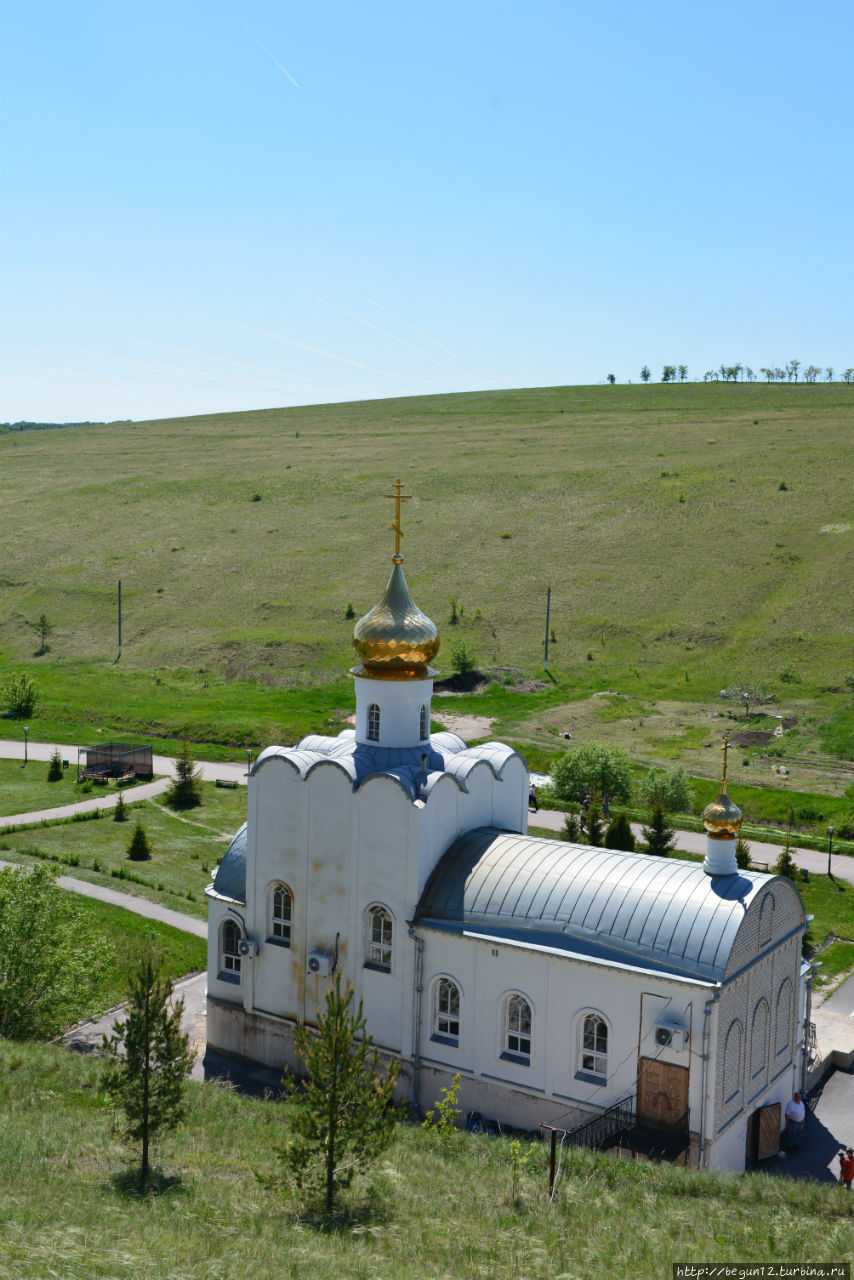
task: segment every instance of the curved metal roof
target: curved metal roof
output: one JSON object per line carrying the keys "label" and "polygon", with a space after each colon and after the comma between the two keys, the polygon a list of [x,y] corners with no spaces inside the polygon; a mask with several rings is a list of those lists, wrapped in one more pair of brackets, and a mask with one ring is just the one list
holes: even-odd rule
{"label": "curved metal roof", "polygon": [[596,959],[711,981],[722,980],[730,951],[750,901],[771,877],[747,872],[710,878],[700,864],[576,845],[482,828],[463,835],[450,846],[429,879],[415,916],[418,922],[502,935],[525,943],[551,947]]}
{"label": "curved metal roof", "polygon": [[[355,790],[371,777],[384,776],[394,778],[413,799],[426,799],[435,785],[447,774],[462,791],[468,791],[467,778],[475,767],[485,764],[498,779],[507,760],[519,754],[503,743],[492,742],[469,747],[456,734],[445,732],[432,734],[426,753],[420,745],[412,748],[386,748],[356,742],[354,731],[347,729],[334,738],[310,734],[294,748],[269,747],[259,755],[251,772],[256,773],[270,760],[276,758],[288,762],[305,780],[316,766],[332,763],[348,774]],[[426,772],[423,766],[426,755]]]}
{"label": "curved metal roof", "polygon": [[247,823],[244,823],[233,838],[224,857],[216,870],[211,888],[218,896],[225,897],[237,902],[245,903],[246,891]]}

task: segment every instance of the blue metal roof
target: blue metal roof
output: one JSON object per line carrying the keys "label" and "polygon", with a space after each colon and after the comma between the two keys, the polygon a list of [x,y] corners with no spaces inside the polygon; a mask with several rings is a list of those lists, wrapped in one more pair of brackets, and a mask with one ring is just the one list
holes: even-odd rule
{"label": "blue metal roof", "polygon": [[426,799],[437,782],[449,775],[462,791],[467,791],[467,776],[479,765],[488,767],[496,777],[500,777],[505,761],[519,754],[505,744],[494,742],[468,747],[455,733],[443,732],[431,735],[428,748],[387,748],[357,743],[353,730],[347,729],[334,738],[310,734],[294,748],[270,747],[260,754],[252,770],[254,775],[273,758],[286,761],[305,779],[314,768],[325,763],[337,764],[350,777],[354,791],[371,777],[386,776],[394,778],[413,799]]}
{"label": "blue metal roof", "polygon": [[244,823],[232,840],[224,857],[215,872],[212,887],[217,895],[242,903],[246,901],[247,824]]}
{"label": "blue metal roof", "polygon": [[772,876],[748,872],[710,878],[699,863],[601,849],[482,828],[461,836],[450,846],[431,875],[415,915],[419,923],[505,936],[510,940],[550,947],[602,960],[709,981],[722,981],[735,936],[751,901]]}

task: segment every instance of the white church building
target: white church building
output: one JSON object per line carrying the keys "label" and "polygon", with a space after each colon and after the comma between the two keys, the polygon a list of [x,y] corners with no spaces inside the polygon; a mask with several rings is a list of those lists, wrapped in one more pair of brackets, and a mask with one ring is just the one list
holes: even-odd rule
{"label": "white church building", "polygon": [[546,1124],[566,1131],[628,1107],[637,1130],[680,1135],[691,1163],[738,1171],[749,1157],[776,1151],[786,1102],[803,1083],[807,989],[800,949],[807,923],[799,893],[787,878],[738,870],[733,850],[742,815],[725,791],[704,811],[708,851],[703,864],[600,849],[527,836],[529,774],[523,758],[501,742],[469,747],[452,732],[430,733],[437,628],[410,599],[399,552],[399,501],[397,550],[384,596],[354,627],[356,724],[336,737],[308,736],[294,748],[270,747],[260,754],[248,778],[247,821],[233,840],[209,887],[207,1034],[211,1049],[274,1068],[298,1066],[292,1038],[295,1024],[316,1022],[335,972],[353,986],[377,1046],[400,1061],[400,1098],[426,1110],[459,1072],[461,1107],[527,1130]]}

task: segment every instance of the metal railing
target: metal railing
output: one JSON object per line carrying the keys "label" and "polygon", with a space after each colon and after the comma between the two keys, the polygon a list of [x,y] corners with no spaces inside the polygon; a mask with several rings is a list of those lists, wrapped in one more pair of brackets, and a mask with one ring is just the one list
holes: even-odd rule
{"label": "metal railing", "polygon": [[618,1134],[632,1128],[635,1123],[635,1105],[633,1095],[619,1101],[596,1116],[567,1132],[565,1142],[571,1146],[599,1147],[604,1145]]}

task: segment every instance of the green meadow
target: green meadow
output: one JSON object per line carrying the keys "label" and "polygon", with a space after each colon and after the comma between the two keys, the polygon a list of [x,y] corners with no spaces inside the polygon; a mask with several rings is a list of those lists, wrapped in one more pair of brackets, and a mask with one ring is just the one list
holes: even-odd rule
{"label": "green meadow", "polygon": [[141,1197],[131,1193],[130,1154],[114,1139],[112,1113],[98,1084],[99,1063],[55,1048],[0,1042],[0,1205],[0,1272],[11,1280],[167,1277],[175,1280],[315,1278],[321,1280],[414,1277],[518,1278],[634,1276],[642,1280],[669,1275],[674,1262],[709,1261],[728,1263],[848,1260],[854,1248],[854,1200],[838,1186],[757,1175],[715,1175],[575,1151],[565,1155],[555,1198],[547,1196],[547,1151],[536,1145],[527,1169],[513,1179],[510,1144],[504,1139],[456,1133],[447,1146],[419,1127],[402,1123],[369,1191],[355,1190],[326,1230],[316,1216],[257,1178],[274,1165],[272,1148],[287,1138],[288,1104],[250,1099],[215,1085],[190,1084],[187,1121],[155,1148],[159,1191]]}
{"label": "green meadow", "polygon": [[[578,704],[605,690],[622,693],[634,708],[631,718],[592,727],[626,736],[638,761],[684,760],[708,777],[715,772],[698,745],[720,689],[741,676],[760,678],[778,698],[771,711],[796,712],[797,785],[839,793],[854,777],[814,778],[815,770],[854,755],[853,495],[849,471],[854,391],[845,385],[716,385],[565,387],[378,401],[0,435],[4,491],[0,535],[8,551],[0,584],[0,672],[28,670],[43,692],[30,730],[41,737],[85,741],[118,734],[156,742],[187,738],[213,756],[342,725],[352,706],[349,605],[358,617],[379,599],[389,567],[393,505],[382,496],[400,475],[413,495],[403,512],[405,568],[415,599],[439,624],[446,671],[454,638],[467,639],[497,681],[479,695],[435,701],[434,711],[475,711],[494,720],[496,730],[553,750]],[[671,733],[629,727],[667,702],[685,709]],[[546,587],[552,588],[549,676],[542,674]],[[33,624],[43,612],[55,627],[43,656]],[[117,661],[116,583],[123,583],[123,653]]]}

